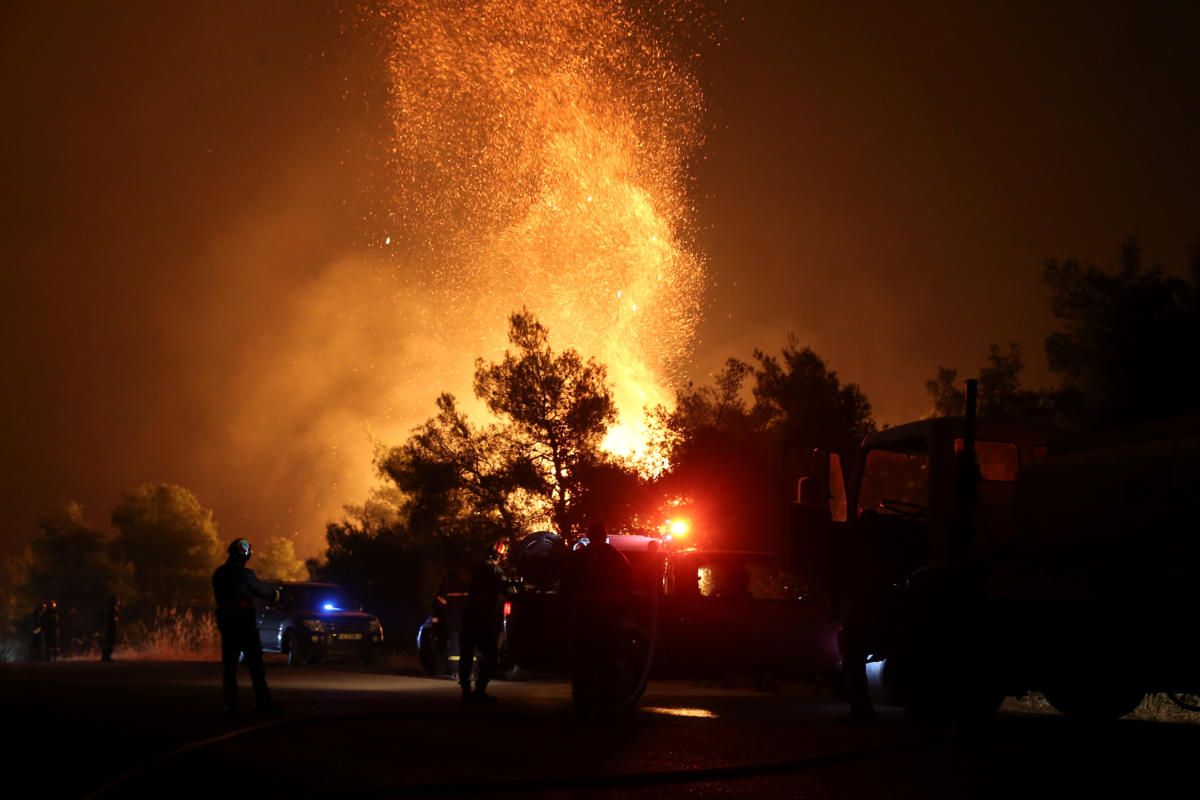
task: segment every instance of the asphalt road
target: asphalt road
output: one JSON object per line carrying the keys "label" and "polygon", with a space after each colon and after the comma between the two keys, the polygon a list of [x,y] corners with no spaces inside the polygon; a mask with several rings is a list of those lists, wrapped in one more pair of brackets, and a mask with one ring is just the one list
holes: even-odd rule
{"label": "asphalt road", "polygon": [[1003,712],[987,731],[959,740],[911,726],[899,712],[884,712],[878,725],[850,725],[843,706],[818,688],[794,684],[768,694],[739,683],[653,682],[637,711],[602,723],[582,723],[571,714],[568,685],[553,678],[491,685],[500,702],[492,707],[462,707],[455,685],[394,665],[366,668],[324,665],[293,669],[271,662],[267,676],[282,714],[226,716],[220,706],[219,665],[210,663],[62,662],[0,665],[0,701],[10,740],[2,750],[10,787],[26,775],[40,797],[356,796],[610,798],[896,798],[1146,796],[1177,785],[1190,795],[1194,755],[1200,751],[1200,726],[1129,720],[1083,729],[1054,714]]}

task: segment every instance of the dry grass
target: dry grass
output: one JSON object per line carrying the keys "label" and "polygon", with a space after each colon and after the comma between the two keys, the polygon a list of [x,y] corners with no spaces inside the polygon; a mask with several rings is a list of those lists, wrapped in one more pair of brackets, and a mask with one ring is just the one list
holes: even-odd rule
{"label": "dry grass", "polygon": [[[121,629],[113,656],[114,660],[127,661],[214,661],[220,659],[220,641],[214,618],[211,613],[171,607],[158,607],[148,624],[140,622],[128,625]],[[76,651],[71,660],[98,660],[100,656],[100,644],[96,636],[84,653]]]}
{"label": "dry grass", "polygon": [[[1140,705],[1125,718],[1166,722],[1192,724],[1200,724],[1200,712],[1189,711],[1181,708],[1174,703],[1164,694],[1151,694],[1146,696]],[[1003,710],[1029,713],[1058,714],[1040,692],[1032,692],[1023,698],[1007,698],[1002,706]],[[1199,698],[1192,697],[1189,702],[1195,701]]]}
{"label": "dry grass", "polygon": [[113,658],[121,657],[138,660],[187,661],[211,661],[220,659],[220,641],[214,618],[210,613],[195,613],[192,609],[158,608],[145,638],[139,645],[135,644],[127,654],[118,646]]}

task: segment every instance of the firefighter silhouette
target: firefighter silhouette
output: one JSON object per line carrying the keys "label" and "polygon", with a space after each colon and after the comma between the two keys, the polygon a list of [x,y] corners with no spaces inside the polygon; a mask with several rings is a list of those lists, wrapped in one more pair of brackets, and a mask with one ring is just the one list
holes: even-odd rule
{"label": "firefighter silhouette", "polygon": [[48,605],[43,615],[43,636],[45,659],[53,661],[57,660],[60,654],[59,646],[61,617],[55,600],[51,600]]}
{"label": "firefighter silhouette", "polygon": [[30,661],[41,661],[45,659],[44,619],[48,604],[41,602],[31,615],[30,640]]}
{"label": "firefighter silhouette", "polygon": [[446,644],[446,654],[451,680],[457,680],[461,656],[460,645],[464,613],[467,602],[470,574],[468,570],[460,568],[448,572],[441,583],[433,604],[432,613],[433,623],[441,628]]}
{"label": "firefighter silhouette", "polygon": [[603,522],[594,522],[589,529],[587,546],[574,551],[570,560],[564,586],[570,609],[571,626],[570,657],[573,700],[577,711],[582,714],[590,713],[597,698],[604,695],[613,678],[615,670],[616,634],[633,589],[634,575],[628,560],[607,541],[607,532]]}
{"label": "firefighter silhouette", "polygon": [[238,700],[236,668],[241,655],[249,668],[255,696],[255,711],[268,712],[281,710],[271,700],[266,681],[260,640],[255,620],[253,597],[278,599],[279,592],[258,579],[252,570],[245,567],[253,552],[251,544],[247,539],[238,539],[229,544],[227,561],[215,571],[212,579],[217,610],[217,622],[221,637],[225,710],[230,713],[236,712]]}
{"label": "firefighter silhouette", "polygon": [[[499,559],[503,552],[503,544],[488,550],[484,558],[471,573],[463,615],[463,622],[460,640],[461,654],[458,676],[464,704],[484,704],[496,702],[496,698],[485,691],[496,669],[500,620],[499,601],[506,588],[499,566]],[[471,684],[471,676],[475,649],[480,653],[479,669],[473,690]]]}
{"label": "firefighter silhouette", "polygon": [[120,602],[118,596],[114,594],[110,597],[106,608],[101,661],[112,661],[112,655],[116,645],[119,616]]}

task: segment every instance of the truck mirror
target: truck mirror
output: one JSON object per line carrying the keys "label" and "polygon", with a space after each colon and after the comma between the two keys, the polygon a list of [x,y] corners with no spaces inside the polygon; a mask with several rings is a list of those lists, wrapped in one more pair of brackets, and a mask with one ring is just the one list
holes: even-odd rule
{"label": "truck mirror", "polygon": [[802,465],[801,473],[797,482],[797,493],[796,502],[803,507],[811,507],[828,508],[830,495],[830,456],[828,452],[820,449],[814,449],[806,463]]}

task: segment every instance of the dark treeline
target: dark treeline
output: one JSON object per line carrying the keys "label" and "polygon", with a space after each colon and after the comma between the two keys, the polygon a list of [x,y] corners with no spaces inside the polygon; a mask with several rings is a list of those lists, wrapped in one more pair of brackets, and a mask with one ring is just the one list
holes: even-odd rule
{"label": "dark treeline", "polygon": [[[187,488],[168,484],[146,484],[125,492],[109,517],[114,532],[108,535],[86,518],[81,504],[69,501],[38,516],[36,536],[20,555],[5,564],[3,607],[5,628],[16,651],[11,657],[22,657],[20,647],[27,645],[34,612],[43,603],[56,603],[60,623],[59,646],[63,656],[79,655],[95,651],[110,596],[121,598],[122,644],[137,646],[152,632],[157,616],[175,619],[182,613],[205,614],[212,606],[211,574],[224,557],[225,544],[219,537],[213,515]],[[303,577],[303,564],[296,560],[290,539],[264,542],[258,570],[269,577]]]}
{"label": "dark treeline", "polygon": [[[1044,341],[1050,371],[1060,379],[1057,386],[1039,391],[1021,385],[1022,352],[1015,342],[1005,350],[993,343],[979,372],[979,414],[986,418],[1051,425],[1070,430],[1096,429],[1196,413],[1200,408],[1200,372],[1195,367],[1200,357],[1200,242],[1191,249],[1186,278],[1170,276],[1160,265],[1145,266],[1137,238],[1126,240],[1112,270],[1074,260],[1046,260],[1042,276],[1049,292],[1048,303],[1060,327]],[[962,414],[962,390],[957,369],[940,368],[936,377],[926,383],[937,415]]]}

